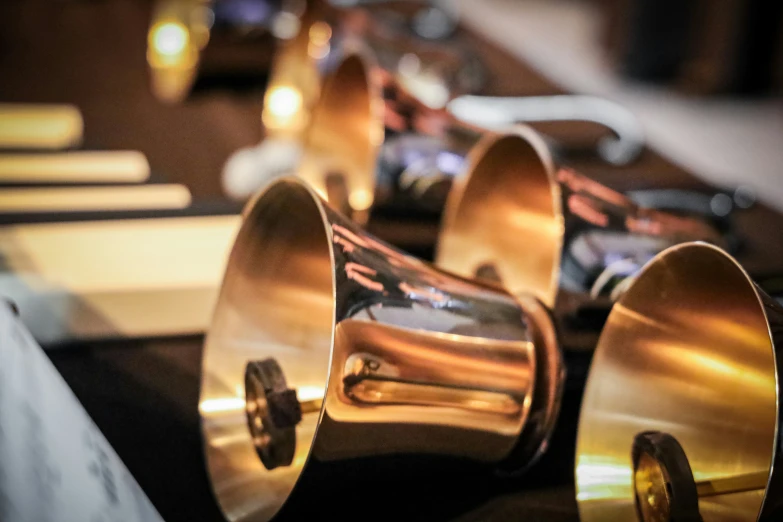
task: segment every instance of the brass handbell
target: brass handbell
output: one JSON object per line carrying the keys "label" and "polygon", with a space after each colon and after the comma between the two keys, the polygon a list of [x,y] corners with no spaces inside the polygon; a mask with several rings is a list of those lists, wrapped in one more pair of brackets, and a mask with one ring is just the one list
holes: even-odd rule
{"label": "brass handbell", "polygon": [[594,181],[569,168],[558,166],[541,137],[529,128],[519,126],[513,132],[486,135],[472,150],[467,159],[466,173],[457,179],[448,197],[437,246],[436,265],[466,277],[477,275],[500,281],[513,293],[527,292],[535,295],[551,308],[567,296],[589,301],[616,296],[622,291],[624,282],[658,253],[675,244],[690,241],[705,241],[722,246],[726,241],[710,221],[690,216],[681,216],[639,206],[626,196]]}
{"label": "brass handbell", "polygon": [[527,467],[545,449],[558,413],[564,377],[562,360],[553,324],[545,307],[536,298],[511,295],[499,287],[459,278],[409,256],[372,237],[326,205],[311,187],[296,179],[283,178],[269,185],[248,207],[228,264],[214,319],[206,339],[200,407],[209,471],[216,496],[228,520],[267,520],[274,516],[314,461],[324,465],[385,454],[450,456],[495,464],[499,470],[513,474]]}
{"label": "brass handbell", "polygon": [[576,466],[577,497],[582,521],[747,521],[783,519],[783,458],[781,454],[780,351],[783,344],[783,308],[756,286],[741,266],[724,251],[701,242],[671,247],[648,264],[614,306],[597,347],[585,391],[579,423]]}

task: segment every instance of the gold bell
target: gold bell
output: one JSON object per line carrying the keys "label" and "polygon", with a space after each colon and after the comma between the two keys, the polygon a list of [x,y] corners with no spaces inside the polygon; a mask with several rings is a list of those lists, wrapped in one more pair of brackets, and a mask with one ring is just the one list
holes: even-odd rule
{"label": "gold bell", "polygon": [[700,242],[671,247],[649,263],[613,307],[596,350],[585,391],[579,423],[576,465],[577,498],[582,521],[750,521],[783,519],[780,424],[779,351],[783,343],[783,309],[760,289],[736,261],[720,249]]}
{"label": "gold bell", "polygon": [[200,406],[209,472],[216,495],[228,520],[267,520],[276,514],[313,461],[325,464],[385,454],[442,455],[493,463],[503,472],[519,472],[544,451],[557,417],[565,374],[553,324],[545,307],[536,298],[511,295],[499,287],[457,277],[411,257],[370,236],[330,207],[303,181],[285,178],[270,184],[248,207],[229,261],[213,321],[206,340]]}

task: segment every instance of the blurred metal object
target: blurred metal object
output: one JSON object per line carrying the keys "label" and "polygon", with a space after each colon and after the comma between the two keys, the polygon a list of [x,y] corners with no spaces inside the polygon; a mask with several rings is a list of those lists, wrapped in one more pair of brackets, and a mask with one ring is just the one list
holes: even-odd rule
{"label": "blurred metal object", "polygon": [[[558,288],[598,295],[608,294],[618,279],[627,277],[658,252],[678,242],[700,239],[722,244],[723,238],[708,221],[640,208],[628,198],[574,172],[556,166],[543,140],[531,129],[521,126],[507,135],[482,133],[442,113],[428,109],[393,89],[395,82],[384,83],[378,70],[367,65],[368,56],[357,53],[348,55],[325,85],[308,132],[300,176],[311,182],[336,208],[348,208],[355,214],[370,208],[376,213],[396,206],[402,213],[424,208],[436,212],[446,206],[437,259],[439,266],[471,278],[478,269],[490,267],[513,292],[532,292],[550,306],[554,304]],[[370,178],[379,146],[381,160],[375,179]],[[452,162],[455,174],[443,174]],[[381,107],[381,92],[385,97],[385,105]],[[415,150],[428,155],[414,156]],[[429,144],[428,152],[420,144]]]}
{"label": "blurred metal object", "polygon": [[[349,13],[339,22],[332,22],[328,32],[317,30],[318,34],[328,34],[320,52],[308,55],[300,52],[296,63],[289,57],[290,62],[279,61],[275,65],[276,70],[297,63],[296,69],[303,69],[308,61],[331,62],[330,66],[321,65],[321,70],[331,71],[346,53],[345,44],[351,52],[353,40],[360,40],[378,57],[373,66],[379,67],[397,84],[396,88],[430,109],[443,110],[455,118],[484,129],[498,129],[517,123],[551,121],[584,121],[596,123],[611,130],[613,136],[606,137],[599,142],[598,154],[611,164],[626,164],[637,158],[644,146],[644,132],[635,116],[622,106],[608,100],[590,96],[568,95],[521,97],[495,97],[474,95],[483,88],[486,74],[483,65],[470,49],[457,42],[432,43],[398,34],[377,16]],[[313,14],[303,19],[300,38],[306,38],[308,28],[326,24],[323,17]]]}
{"label": "blurred metal object", "polygon": [[72,521],[121,520],[128,522],[162,522],[161,518],[140,487],[49,360],[7,303],[0,304],[0,521],[40,521],[49,520]]}
{"label": "blurred metal object", "polygon": [[150,167],[145,155],[137,151],[75,151],[69,152],[42,154],[23,153],[0,154],[0,184],[82,183],[138,183],[146,181],[150,175]]}
{"label": "blurred metal object", "polygon": [[[338,76],[342,61],[364,46],[365,67],[379,70],[376,75],[384,90],[396,93],[387,95],[387,106],[405,98],[405,109],[392,107],[385,124],[398,135],[381,150],[383,167],[380,176],[396,176],[410,166],[409,178],[418,176],[416,169],[440,169],[445,164],[431,148],[446,149],[453,146],[454,133],[435,129],[444,125],[471,129],[472,136],[460,136],[460,144],[445,162],[450,166],[460,162],[466,151],[466,144],[487,128],[500,129],[523,121],[591,121],[610,128],[615,137],[607,137],[600,141],[599,152],[610,163],[624,164],[636,158],[643,148],[643,133],[637,120],[625,109],[607,100],[586,96],[502,97],[469,96],[481,91],[486,81],[486,72],[481,61],[463,41],[434,42],[403,32],[387,13],[354,9],[331,12],[310,5],[300,17],[298,32],[291,38],[281,41],[273,61],[262,117],[270,146],[257,148],[256,162],[252,170],[237,169],[224,174],[224,184],[233,197],[249,196],[254,188],[284,173],[299,171],[297,154],[287,155],[296,163],[280,170],[274,149],[305,147],[307,129],[321,124],[337,128],[313,113],[318,110],[334,115],[336,108],[319,108],[325,105],[344,102],[347,98],[338,94],[343,85],[332,86],[332,95],[324,92],[329,77]],[[356,212],[364,212],[372,202],[366,196],[369,186],[362,186],[354,196],[360,204]],[[410,131],[429,135],[427,140],[410,138]],[[426,120],[416,128],[416,119]],[[425,125],[435,126],[423,131]]]}
{"label": "blurred metal object", "polygon": [[[597,347],[584,396],[580,418],[577,447],[576,478],[581,521],[637,521],[635,471],[654,476],[661,461],[673,458],[671,448],[659,448],[659,458],[634,466],[631,449],[640,433],[660,432],[675,439],[685,455],[692,472],[700,516],[705,521],[737,521],[780,520],[783,513],[781,482],[779,367],[783,330],[783,309],[753,283],[750,277],[732,257],[714,246],[696,243],[671,247],[648,264],[614,306]],[[644,495],[642,501],[663,500],[664,490],[681,491],[680,484],[665,475],[654,480],[651,499]],[[647,489],[642,475],[636,485]]]}
{"label": "blurred metal object", "polygon": [[0,148],[11,149],[64,149],[77,146],[82,143],[84,123],[82,116],[77,107],[70,105],[48,105],[14,104],[0,103]]}
{"label": "blurred metal object", "polygon": [[627,165],[636,159],[645,147],[645,136],[639,120],[627,108],[606,99],[587,95],[554,95],[548,96],[511,97],[462,96],[450,101],[448,107],[451,113],[461,120],[490,129],[501,129],[510,122],[577,121],[594,122],[612,131],[612,135],[603,136],[598,143],[597,153],[608,163],[616,165]]}
{"label": "blurred metal object", "polygon": [[[360,86],[343,85],[332,77],[345,77],[338,70],[344,61],[363,54],[366,82],[374,85],[364,87],[374,98],[385,94],[387,139],[380,151],[380,193],[400,204],[406,213],[430,214],[429,219],[436,222],[440,210],[418,206],[417,189],[409,190],[415,179],[440,174],[453,175],[458,172],[469,147],[481,133],[490,129],[500,130],[524,121],[591,121],[609,128],[613,135],[599,141],[599,154],[610,163],[624,164],[634,160],[643,149],[644,137],[639,123],[629,111],[610,101],[588,96],[492,97],[469,95],[481,91],[486,81],[486,72],[481,61],[463,41],[434,42],[402,32],[384,16],[357,8],[329,13],[310,6],[299,19],[299,27],[294,36],[280,43],[272,65],[262,116],[266,131],[265,144],[236,154],[243,160],[230,161],[224,172],[224,186],[232,198],[243,199],[271,179],[299,171],[300,154],[284,154],[290,165],[280,165],[278,150],[301,150],[314,147],[310,134],[323,135],[322,126],[335,136],[328,141],[334,145],[343,131],[355,137],[359,128],[346,130],[314,113],[320,111],[342,121],[362,119],[364,115],[341,115],[341,106],[350,96],[368,96],[359,92]],[[367,219],[366,211],[373,205],[372,184],[358,182],[356,175],[350,174],[349,194],[356,206],[351,208],[355,219]],[[352,108],[364,112],[368,109],[351,100]],[[373,139],[382,142],[383,138],[374,137],[383,130],[371,130]],[[395,197],[409,191],[414,198]],[[310,179],[321,189],[324,183]],[[379,203],[378,208],[397,206]]]}
{"label": "blurred metal object", "polygon": [[64,213],[94,211],[165,209],[183,209],[191,203],[191,193],[184,185],[170,184],[148,184],[144,185],[113,187],[90,186],[86,187],[26,188],[0,189],[0,214],[16,214],[53,212]]}
{"label": "blurred metal object", "polygon": [[228,520],[268,520],[276,514],[300,479],[317,460],[321,465],[386,454],[443,455],[493,463],[506,474],[523,470],[545,449],[559,409],[564,373],[553,324],[545,308],[534,297],[514,297],[497,287],[454,277],[382,243],[327,206],[305,182],[288,178],[271,183],[248,207],[229,261],[214,318],[205,343],[200,407],[208,464],[214,491]]}
{"label": "blurred metal object", "polygon": [[200,217],[159,218],[14,225],[0,227],[0,293],[17,303],[23,320],[38,341],[48,347],[78,340],[129,337],[154,337],[203,333],[209,323],[226,258],[240,221],[238,216],[207,216]]}
{"label": "blurred metal object", "polygon": [[[450,112],[427,105],[413,95],[393,76],[377,65],[372,54],[365,47],[346,47],[345,58],[327,78],[317,102],[312,111],[310,123],[304,138],[304,157],[298,172],[315,186],[323,195],[327,195],[327,178],[345,193],[328,195],[329,202],[341,209],[348,209],[355,215],[371,210],[381,213],[428,213],[436,218],[443,207],[450,186],[465,170],[467,152],[489,131],[456,118]],[[370,179],[368,173],[375,171],[375,179]],[[541,154],[549,155],[543,148]]]}

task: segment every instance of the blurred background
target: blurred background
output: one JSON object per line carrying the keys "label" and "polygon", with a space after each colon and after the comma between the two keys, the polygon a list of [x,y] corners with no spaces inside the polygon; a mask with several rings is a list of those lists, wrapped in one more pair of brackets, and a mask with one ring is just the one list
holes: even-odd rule
{"label": "blurred background", "polygon": [[[744,268],[783,288],[783,2],[755,0],[437,0],[431,2],[366,0],[321,1],[326,9],[364,7],[397,31],[457,50],[456,70],[465,92],[495,96],[594,95],[618,103],[634,116],[644,132],[643,146],[634,160],[616,165],[593,154],[565,154],[563,162],[618,191],[639,193],[660,208],[696,208],[714,218],[730,217],[730,232]],[[80,137],[63,147],[70,152],[133,152],[133,157],[112,158],[106,169],[123,173],[119,185],[179,186],[172,192],[130,195],[120,206],[77,203],[78,212],[55,206],[54,210],[0,210],[0,260],[3,290],[18,288],[12,273],[52,270],[78,249],[97,265],[95,237],[72,235],[34,251],[14,226],[35,222],[55,223],[174,216],[237,216],[254,185],[252,179],[239,190],[225,179],[227,161],[242,150],[256,149],[268,133],[261,109],[274,97],[284,113],[304,95],[266,91],[277,51],[296,33],[304,2],[265,0],[170,1],[140,0],[4,0],[0,5],[0,104],[12,113],[16,104],[69,104],[81,114]],[[166,520],[220,520],[204,471],[197,406],[203,332],[235,221],[211,224],[218,236],[157,236],[148,252],[179,242],[185,245],[161,280],[177,275],[190,293],[169,307],[185,313],[194,305],[200,323],[181,322],[164,336],[143,334],[111,339],[70,339],[48,354]],[[581,390],[570,390],[554,446],[539,466],[536,479],[496,487],[459,476],[434,487],[427,476],[409,486],[431,505],[423,511],[397,505],[387,516],[423,520],[459,520],[577,519],[572,473],[574,432]],[[381,218],[369,220],[370,232],[430,260],[438,222]],[[588,121],[533,122],[557,143],[592,148],[607,130]],[[135,262],[140,235],[132,231],[112,243],[119,261],[152,272],[161,260]],[[159,23],[161,14],[180,5],[197,7],[188,27]],[[15,144],[0,153],[0,174],[15,171],[2,156],[19,152]],[[58,339],[61,332],[38,326],[39,340]],[[97,171],[95,186],[105,186],[100,165],[74,167]],[[21,184],[0,178],[0,195]],[[77,265],[80,276],[95,270],[89,263]],[[58,188],[68,183],[49,180],[39,185]],[[177,75],[159,72],[175,61]],[[669,189],[689,191],[685,202],[673,193]],[[125,282],[123,291],[139,289],[134,282]],[[69,293],[67,276],[59,292]]]}
{"label": "blurred background", "polygon": [[[479,53],[492,45],[491,56],[481,55],[489,69],[481,93],[529,95],[567,92],[598,94],[623,103],[640,118],[656,152],[701,178],[716,183],[747,183],[757,187],[766,202],[783,207],[783,184],[778,183],[783,112],[780,101],[783,79],[781,21],[783,17],[779,3],[754,0],[659,2],[640,0],[457,0],[439,3],[462,21],[464,36]],[[170,181],[186,183],[196,199],[221,197],[220,173],[227,158],[236,149],[257,144],[263,133],[259,116],[263,101],[263,87],[276,42],[269,30],[277,2],[227,0],[231,15],[261,27],[247,28],[236,22],[232,31],[214,31],[202,60],[203,68],[186,103],[174,104],[158,101],[151,90],[146,48],[153,1],[56,1],[10,0],[0,7],[5,21],[0,42],[0,99],[5,102],[64,102],[76,104],[85,116],[85,148],[141,150],[154,170]],[[405,2],[367,2],[395,5]]]}

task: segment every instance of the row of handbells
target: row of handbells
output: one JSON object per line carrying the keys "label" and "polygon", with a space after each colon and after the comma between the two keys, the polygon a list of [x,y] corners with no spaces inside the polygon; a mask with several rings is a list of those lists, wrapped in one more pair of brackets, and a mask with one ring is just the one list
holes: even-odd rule
{"label": "row of handbells", "polygon": [[[776,346],[783,346],[783,309],[760,289],[729,253],[725,236],[708,220],[640,207],[625,196],[555,163],[545,140],[524,125],[490,133],[418,105],[378,72],[368,51],[346,51],[328,77],[312,113],[296,175],[272,179],[248,204],[231,253],[205,348],[200,406],[208,464],[214,491],[229,521],[274,519],[296,488],[293,503],[308,503],[305,482],[329,481],[329,469],[393,455],[453,457],[485,463],[504,476],[523,474],[549,449],[567,382],[584,387],[576,444],[575,479],[580,516],[583,521],[660,520],[782,520],[783,498],[772,491],[779,479],[778,380]],[[373,213],[418,206],[443,211],[434,264],[424,263],[363,230]],[[440,124],[465,150],[424,139],[417,129]],[[573,354],[592,356],[585,385],[570,364]],[[395,165],[387,161],[391,141],[401,144]],[[455,176],[443,164],[455,159],[462,165]]]}

